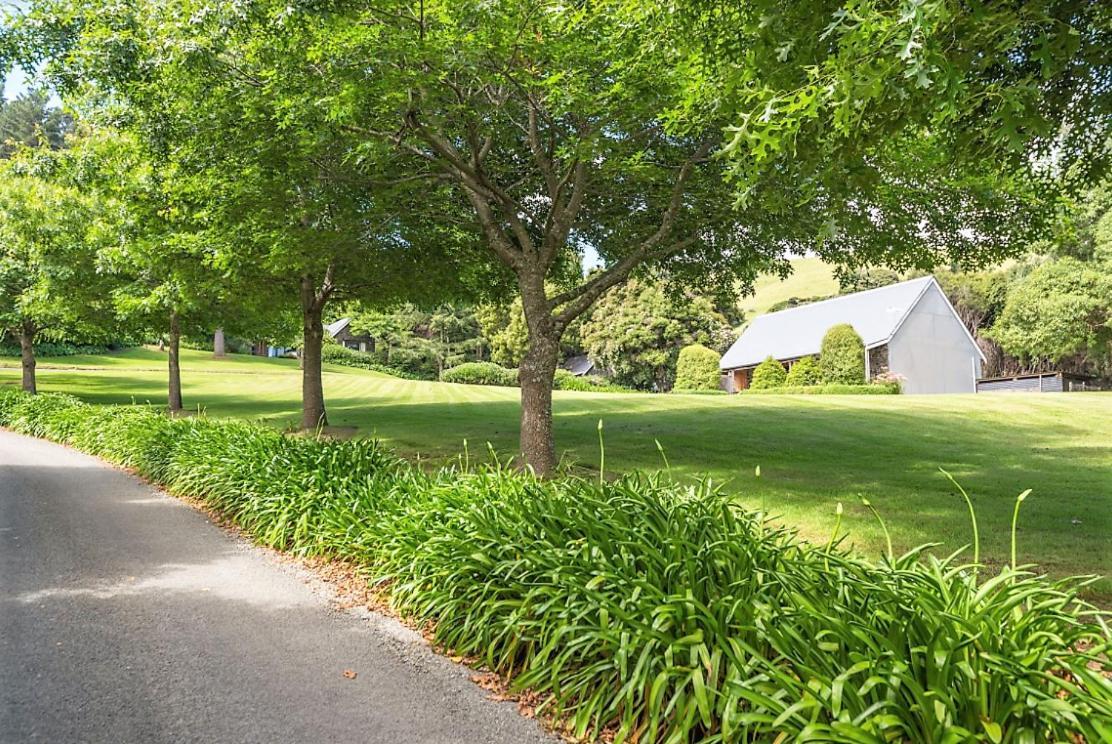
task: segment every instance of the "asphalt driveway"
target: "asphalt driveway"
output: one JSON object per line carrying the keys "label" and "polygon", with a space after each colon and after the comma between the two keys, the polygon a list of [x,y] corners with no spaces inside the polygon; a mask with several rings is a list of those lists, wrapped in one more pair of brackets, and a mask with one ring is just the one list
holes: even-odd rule
{"label": "asphalt driveway", "polygon": [[495,702],[469,679],[469,670],[431,652],[418,635],[387,618],[338,610],[306,574],[216,527],[205,515],[98,460],[56,445],[0,430],[0,742],[255,742],[526,743],[554,741],[508,703]]}

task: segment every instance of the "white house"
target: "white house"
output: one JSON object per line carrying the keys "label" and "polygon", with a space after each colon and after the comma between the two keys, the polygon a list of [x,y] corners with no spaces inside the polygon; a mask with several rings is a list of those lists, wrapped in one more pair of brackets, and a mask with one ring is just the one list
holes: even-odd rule
{"label": "white house", "polygon": [[753,367],[770,356],[789,366],[802,357],[819,353],[823,336],[831,326],[844,323],[851,324],[864,341],[866,376],[870,379],[886,371],[902,376],[904,393],[974,393],[985,357],[934,278],[930,276],[843,296],[756,317],[721,359],[720,366],[727,379],[727,389],[736,391],[748,388]]}

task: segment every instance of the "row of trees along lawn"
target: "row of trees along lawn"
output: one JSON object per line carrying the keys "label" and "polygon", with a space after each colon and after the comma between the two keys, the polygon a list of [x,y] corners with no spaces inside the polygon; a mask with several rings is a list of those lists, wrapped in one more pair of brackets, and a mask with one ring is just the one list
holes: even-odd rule
{"label": "row of trees along lawn", "polygon": [[232,332],[268,334],[283,326],[284,316],[266,307],[267,294],[240,287],[215,265],[213,245],[201,231],[184,229],[170,190],[169,173],[158,170],[131,133],[75,119],[49,103],[45,94],[34,93],[0,104],[0,129],[5,137],[0,162],[0,283],[0,330],[19,341],[24,390],[36,392],[35,345],[42,339],[75,338],[102,343],[126,336],[166,335],[169,364],[168,401],[173,412],[182,408],[179,350],[183,335],[207,334],[219,325]]}
{"label": "row of trees along lawn", "polygon": [[[521,448],[527,463],[543,474],[555,468],[551,391],[563,334],[600,299],[635,276],[652,270],[678,287],[744,291],[761,270],[786,269],[786,255],[808,249],[833,264],[927,268],[940,262],[978,264],[1009,255],[1041,231],[1058,211],[1058,197],[1089,184],[1107,167],[1110,29],[1102,4],[1047,0],[988,7],[946,1],[903,8],[886,3],[786,2],[555,3],[547,0],[388,0],[360,3],[54,0],[21,3],[1,32],[3,66],[39,70],[80,121],[75,127],[104,158],[73,154],[34,184],[61,192],[32,197],[12,192],[8,202],[62,205],[42,211],[43,229],[2,228],[41,254],[98,240],[112,244],[137,309],[180,325],[225,303],[300,309],[304,340],[303,424],[312,428],[327,421],[319,367],[323,317],[331,303],[356,297],[380,303],[510,293],[520,300],[528,343],[521,361]],[[89,290],[108,268],[71,262],[76,282],[52,273],[31,295],[55,297],[62,287]],[[600,267],[587,275],[576,270],[588,250]],[[30,171],[38,157],[20,155],[19,169]]]}

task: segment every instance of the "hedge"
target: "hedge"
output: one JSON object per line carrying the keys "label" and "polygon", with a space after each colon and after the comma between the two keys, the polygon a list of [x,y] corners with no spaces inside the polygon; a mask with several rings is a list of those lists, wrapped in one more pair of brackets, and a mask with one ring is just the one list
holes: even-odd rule
{"label": "hedge", "polygon": [[794,394],[827,395],[889,395],[900,394],[901,390],[899,383],[880,383],[849,385],[829,383],[825,384],[801,386],[783,385],[775,388],[755,389],[751,388],[740,392],[747,394]]}
{"label": "hedge", "polygon": [[348,348],[336,343],[327,343],[322,346],[322,362],[327,363],[379,372],[404,379],[419,380],[427,380],[424,376],[395,367],[379,363],[369,354]]}
{"label": "hedge", "polygon": [[430,628],[435,642],[537,692],[541,710],[568,724],[569,733],[640,742],[843,741],[1107,741],[1112,728],[1110,638],[1097,613],[1077,598],[1083,581],[1051,581],[1005,567],[999,575],[915,551],[875,562],[851,555],[833,537],[828,546],[801,542],[789,531],[739,507],[734,497],[705,482],[680,484],[663,474],[628,474],[611,481],[567,476],[543,481],[500,462],[423,472],[368,440],[333,441],[290,436],[251,423],[194,418],[169,420],[151,408],[89,406],[63,395],[29,396],[8,388],[0,392],[0,424],[59,441],[133,469],[174,493],[204,501],[263,544],[302,555],[341,558],[358,564],[403,616]]}
{"label": "hedge", "polygon": [[[35,342],[34,347],[35,356],[39,358],[62,357],[81,355],[97,355],[109,352],[113,347],[98,345],[78,345],[66,343],[42,342]],[[17,345],[0,345],[0,357],[21,357],[21,348]]]}
{"label": "hedge", "polygon": [[819,359],[819,365],[823,382],[834,384],[858,385],[866,383],[865,364],[865,348],[861,337],[850,324],[838,324],[829,328],[823,337]]}
{"label": "hedge", "polygon": [[[451,383],[515,387],[519,386],[518,369],[506,368],[492,362],[468,362],[443,371],[441,375],[441,381]],[[627,389],[613,385],[602,378],[594,376],[576,376],[567,370],[557,368],[554,378],[554,389],[587,392],[632,392]]]}
{"label": "hedge", "polygon": [[514,387],[518,386],[518,370],[503,367],[492,362],[467,362],[441,372],[441,381],[452,383]]}

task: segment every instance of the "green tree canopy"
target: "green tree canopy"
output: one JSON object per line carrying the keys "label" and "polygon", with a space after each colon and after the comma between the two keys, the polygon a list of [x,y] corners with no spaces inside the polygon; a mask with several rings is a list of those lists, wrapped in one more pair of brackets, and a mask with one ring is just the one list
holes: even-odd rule
{"label": "green tree canopy", "polygon": [[1045,360],[1055,364],[1079,354],[1107,355],[1112,341],[1112,265],[1090,264],[1068,257],[1045,263],[1009,288],[1003,311],[990,333],[1006,351],[1027,361]]}
{"label": "green tree canopy", "polygon": [[71,152],[25,147],[14,151],[8,159],[0,159],[0,328],[20,341],[24,390],[36,392],[34,344],[38,337],[102,336],[111,325],[110,282],[98,263],[98,247],[111,238],[115,227],[112,205],[84,181]]}
{"label": "green tree canopy", "polygon": [[528,349],[528,332],[520,298],[516,298],[509,303],[485,303],[478,308],[477,315],[484,337],[488,340],[490,347],[491,361],[506,367],[518,368]]}
{"label": "green tree canopy", "polygon": [[144,0],[126,4],[46,0],[27,9],[35,42],[20,52],[53,58],[46,71],[64,93],[75,94],[92,85],[116,108],[116,119],[173,173],[176,203],[199,239],[213,254],[212,269],[244,292],[265,291],[274,307],[298,306],[301,312],[303,369],[302,422],[307,429],[327,424],[320,363],[324,314],[329,303],[356,299],[386,305],[413,299],[444,301],[463,287],[468,268],[451,265],[450,253],[470,240],[450,202],[436,198],[445,188],[394,177],[410,169],[392,147],[361,148],[320,103],[329,72],[305,45],[311,18],[288,13],[286,4],[257,2],[235,8],[196,0],[169,4]]}
{"label": "green tree canopy", "polygon": [[265,304],[265,294],[250,287],[234,287],[225,274],[213,268],[219,260],[219,248],[182,207],[177,195],[176,169],[148,150],[136,136],[104,125],[90,131],[74,151],[103,193],[110,195],[119,207],[120,232],[116,241],[101,248],[100,263],[116,280],[111,297],[121,324],[137,335],[165,337],[168,354],[168,404],[171,412],[183,409],[179,357],[181,336],[204,337],[218,328],[246,337],[264,337],[273,332],[280,314]]}
{"label": "green tree canopy", "polygon": [[43,146],[56,149],[64,145],[65,135],[72,127],[72,120],[60,107],[50,105],[47,94],[37,91],[24,93],[12,100],[0,100],[0,158],[10,157],[19,146],[34,147]]}
{"label": "green tree canopy", "polygon": [[686,293],[670,292],[659,283],[634,280],[605,295],[583,323],[582,342],[590,358],[619,384],[640,389],[666,391],[672,388],[680,349],[693,343],[721,348],[728,340],[732,330],[708,298]]}
{"label": "green tree canopy", "polygon": [[[559,3],[552,0],[385,0],[373,4],[264,1],[231,4],[35,0],[14,46],[20,55],[61,58],[60,78],[75,60],[110,89],[120,87],[118,67],[142,87],[141,109],[160,114],[145,128],[192,141],[201,162],[222,151],[203,191],[284,197],[239,203],[236,220],[267,246],[285,246],[262,259],[308,281],[311,306],[330,288],[326,247],[344,243],[358,226],[362,245],[380,245],[384,234],[366,229],[381,192],[334,198],[341,185],[379,180],[422,182],[419,214],[426,221],[443,214],[483,242],[486,252],[465,264],[492,283],[510,281],[521,296],[529,343],[522,364],[522,449],[533,468],[549,473],[555,464],[550,398],[562,334],[609,290],[650,267],[705,291],[732,292],[792,252],[811,249],[831,263],[925,269],[941,261],[974,264],[1014,253],[1045,225],[1059,192],[1106,169],[1110,92],[1108,12],[1103,3],[1057,0],[985,5],[943,0],[906,5],[870,0],[633,3],[623,0]],[[601,257],[602,269],[582,278],[574,270],[588,245]]]}

